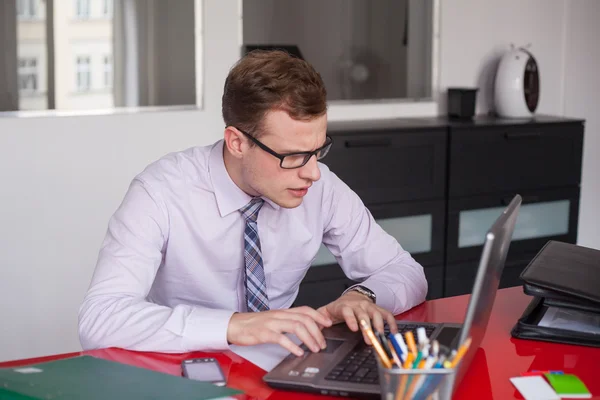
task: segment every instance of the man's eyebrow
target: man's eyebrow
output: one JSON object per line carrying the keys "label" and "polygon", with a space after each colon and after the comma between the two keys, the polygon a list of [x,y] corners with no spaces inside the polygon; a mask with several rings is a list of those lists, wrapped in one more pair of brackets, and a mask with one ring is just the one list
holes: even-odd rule
{"label": "man's eyebrow", "polygon": [[[308,153],[313,151],[315,150],[290,150],[287,148],[286,148],[283,150],[278,151],[282,154],[287,154],[304,153]],[[327,137],[326,137],[324,142],[316,148],[318,149],[322,147],[327,143],[328,139]]]}

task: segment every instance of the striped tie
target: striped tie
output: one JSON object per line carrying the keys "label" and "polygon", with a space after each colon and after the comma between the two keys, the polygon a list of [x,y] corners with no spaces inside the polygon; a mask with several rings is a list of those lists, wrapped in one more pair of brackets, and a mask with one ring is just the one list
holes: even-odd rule
{"label": "striped tie", "polygon": [[239,210],[246,219],[246,224],[244,234],[244,252],[246,280],[245,279],[246,291],[246,298],[247,310],[253,312],[265,311],[269,310],[268,299],[266,288],[266,283],[263,266],[260,241],[258,234],[257,220],[259,212],[264,202],[261,198],[253,198],[248,204]]}

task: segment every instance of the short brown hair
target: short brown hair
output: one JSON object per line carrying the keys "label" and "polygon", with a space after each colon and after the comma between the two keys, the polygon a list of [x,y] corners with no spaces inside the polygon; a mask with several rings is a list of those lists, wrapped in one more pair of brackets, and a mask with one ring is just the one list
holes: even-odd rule
{"label": "short brown hair", "polygon": [[326,90],[320,74],[307,62],[280,50],[254,50],[239,60],[230,71],[224,86],[224,93],[222,99],[222,114],[226,126],[233,126],[257,136],[261,133],[263,120],[267,112],[276,109],[285,111],[295,120],[309,120],[324,115],[327,109],[326,100]]}

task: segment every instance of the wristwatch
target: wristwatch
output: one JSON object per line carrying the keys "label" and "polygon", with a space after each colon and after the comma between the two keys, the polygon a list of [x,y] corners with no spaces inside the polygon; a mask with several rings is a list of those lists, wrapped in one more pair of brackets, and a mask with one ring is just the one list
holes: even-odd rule
{"label": "wristwatch", "polygon": [[374,292],[366,287],[361,285],[354,285],[347,289],[341,295],[345,294],[350,291],[355,291],[368,297],[374,303],[376,303],[376,296]]}

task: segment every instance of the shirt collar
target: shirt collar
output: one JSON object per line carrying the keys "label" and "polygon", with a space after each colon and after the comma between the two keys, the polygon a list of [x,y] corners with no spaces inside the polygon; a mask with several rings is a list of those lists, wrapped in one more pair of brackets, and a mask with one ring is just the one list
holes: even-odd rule
{"label": "shirt collar", "polygon": [[[221,218],[233,212],[238,210],[250,202],[252,198],[237,186],[230,177],[225,167],[223,158],[224,144],[223,138],[215,144],[211,150],[209,158],[209,174],[213,187]],[[281,207],[263,196],[263,200],[276,210]]]}

